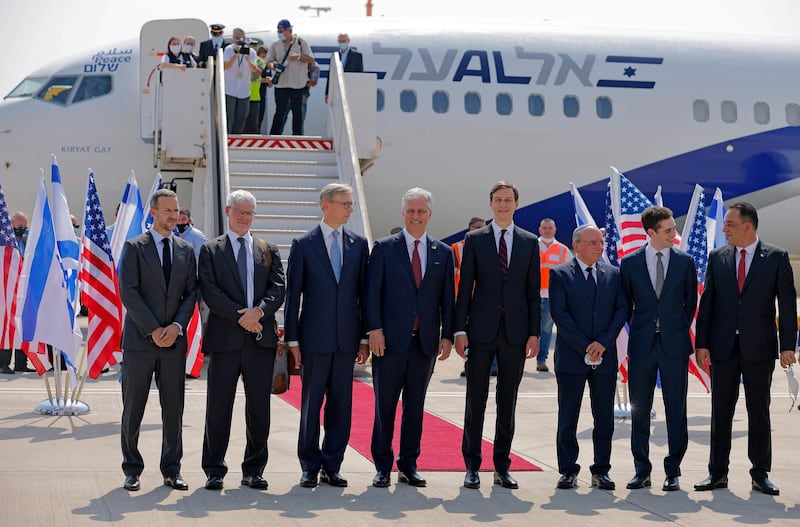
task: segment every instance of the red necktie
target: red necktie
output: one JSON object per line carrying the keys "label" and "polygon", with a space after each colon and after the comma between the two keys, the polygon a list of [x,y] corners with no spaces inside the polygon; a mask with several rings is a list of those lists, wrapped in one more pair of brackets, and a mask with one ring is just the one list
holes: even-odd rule
{"label": "red necktie", "polygon": [[741,257],[739,262],[737,275],[738,285],[739,292],[741,293],[743,289],[746,277],[746,250],[742,249],[740,252]]}
{"label": "red necktie", "polygon": [[[421,262],[418,250],[419,240],[414,240],[414,247],[412,259],[412,270],[414,278],[417,288],[419,288],[422,281],[422,277]],[[419,313],[417,313],[415,318],[414,327],[415,332],[419,327]]]}
{"label": "red necktie", "polygon": [[498,253],[498,259],[501,272],[504,280],[507,278],[508,272],[507,243],[506,245],[505,236],[507,229],[501,229],[501,235],[499,240]]}

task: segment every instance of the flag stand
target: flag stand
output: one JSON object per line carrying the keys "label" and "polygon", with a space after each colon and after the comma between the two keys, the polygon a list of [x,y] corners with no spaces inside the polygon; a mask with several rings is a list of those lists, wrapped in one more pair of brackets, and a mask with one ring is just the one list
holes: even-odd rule
{"label": "flag stand", "polygon": [[[90,411],[90,407],[85,403],[75,398],[75,390],[68,398],[69,388],[69,374],[67,374],[64,383],[63,397],[60,397],[61,373],[61,352],[54,349],[53,356],[53,373],[55,384],[55,397],[53,397],[53,392],[46,374],[44,378],[48,395],[48,399],[42,401],[37,404],[34,409],[35,413],[41,415],[62,416],[67,415],[71,416],[80,415],[84,415]],[[79,370],[83,365],[85,352],[80,356]]]}

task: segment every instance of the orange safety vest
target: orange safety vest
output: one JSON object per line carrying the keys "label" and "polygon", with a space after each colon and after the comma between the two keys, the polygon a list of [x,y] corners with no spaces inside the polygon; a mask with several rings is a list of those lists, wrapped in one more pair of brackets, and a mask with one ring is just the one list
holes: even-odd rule
{"label": "orange safety vest", "polygon": [[454,271],[455,281],[455,289],[457,295],[460,279],[460,269],[462,261],[463,253],[463,249],[465,241],[463,239],[462,241],[451,244],[452,251],[453,251],[455,267]]}
{"label": "orange safety vest", "polygon": [[549,289],[550,269],[556,266],[567,262],[570,254],[568,248],[563,244],[555,240],[546,250],[542,251],[540,246],[540,289],[545,290]]}

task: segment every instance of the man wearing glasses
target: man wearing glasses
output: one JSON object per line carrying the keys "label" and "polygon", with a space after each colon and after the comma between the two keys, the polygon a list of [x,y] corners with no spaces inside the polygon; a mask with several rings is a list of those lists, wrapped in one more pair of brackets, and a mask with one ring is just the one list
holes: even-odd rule
{"label": "man wearing glasses", "polygon": [[249,191],[237,190],[228,196],[226,210],[228,229],[225,234],[204,244],[201,249],[198,270],[202,297],[210,309],[206,327],[203,351],[208,359],[207,405],[202,460],[202,466],[207,476],[206,489],[220,490],[228,468],[225,459],[238,380],[241,375],[245,391],[246,435],[247,441],[242,468],[241,484],[256,489],[267,489],[267,482],[262,475],[268,460],[267,440],[270,424],[270,401],[274,361],[277,344],[275,313],[283,303],[285,291],[284,275],[280,256],[276,248],[253,236],[249,230],[255,215],[256,199]]}
{"label": "man wearing glasses", "polygon": [[[770,389],[776,357],[784,369],[796,362],[795,351],[797,337],[796,296],[791,265],[788,254],[784,249],[764,243],[757,237],[758,217],[755,207],[745,201],[730,205],[725,216],[723,231],[727,235],[728,245],[714,250],[709,256],[704,289],[700,301],[696,327],[696,359],[699,366],[708,373],[710,368],[712,382],[710,455],[707,478],[694,486],[696,491],[707,491],[727,487],[733,416],[739,393],[740,377],[743,383],[748,417],[748,456],[752,465],[750,472],[752,489],[770,495],[778,495],[780,491],[767,477],[771,467]],[[778,323],[776,332],[776,300],[778,309]]]}
{"label": "man wearing glasses", "polygon": [[273,85],[275,89],[276,110],[269,135],[281,135],[283,131],[283,126],[285,115],[290,107],[292,112],[292,135],[303,135],[303,116],[302,109],[304,89],[308,80],[308,65],[314,62],[313,53],[308,43],[303,39],[293,34],[291,25],[288,20],[284,19],[279,21],[277,26],[278,40],[272,43],[266,57],[267,67],[273,71]]}
{"label": "man wearing glasses", "polygon": [[[319,480],[331,486],[346,487],[348,482],[339,472],[350,436],[353,374],[354,363],[364,364],[368,356],[367,340],[361,340],[364,334],[361,305],[365,287],[368,247],[366,239],[344,227],[354,209],[352,190],[347,184],[330,183],[320,191],[319,200],[323,218],[319,225],[293,241],[287,267],[287,288],[285,311],[285,339],[297,365],[301,365],[302,385],[298,454],[302,471],[300,486],[307,488],[316,487]],[[320,448],[320,411],[324,403],[324,438]]]}

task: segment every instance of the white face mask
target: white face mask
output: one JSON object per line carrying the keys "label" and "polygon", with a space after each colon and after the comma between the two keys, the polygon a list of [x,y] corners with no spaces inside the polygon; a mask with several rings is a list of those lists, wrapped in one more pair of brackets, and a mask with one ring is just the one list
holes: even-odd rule
{"label": "white face mask", "polygon": [[280,41],[285,41],[286,39],[286,35],[284,33],[280,33],[279,32],[278,37]]}
{"label": "white face mask", "polygon": [[181,46],[179,45],[170,45],[169,48],[171,53],[175,55],[179,54],[181,50]]}
{"label": "white face mask", "polygon": [[211,40],[213,44],[217,46],[221,46],[223,42],[223,37],[221,36],[219,37],[212,37]]}
{"label": "white face mask", "polygon": [[186,44],[184,47],[186,52],[188,53],[192,53],[194,46],[193,44]]}

